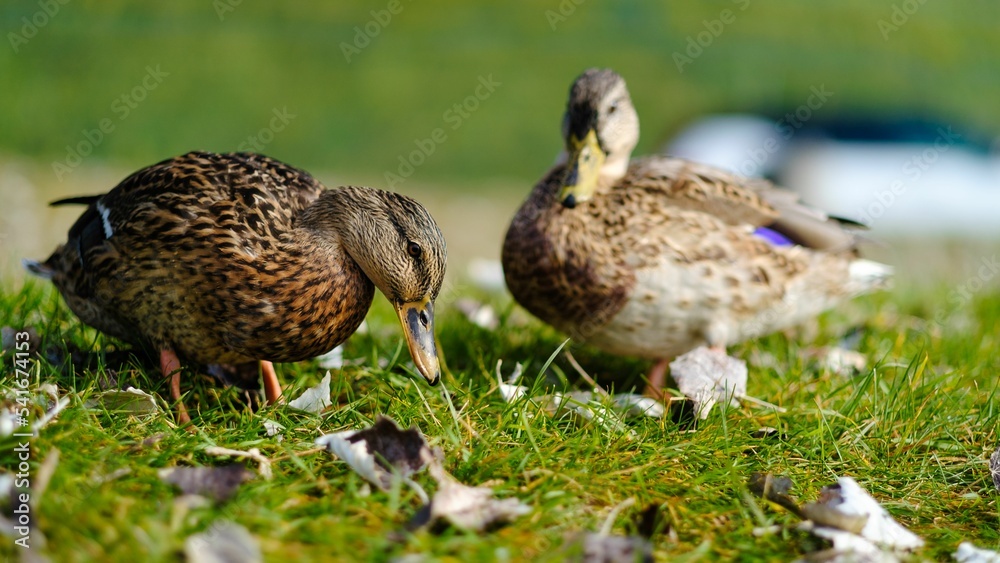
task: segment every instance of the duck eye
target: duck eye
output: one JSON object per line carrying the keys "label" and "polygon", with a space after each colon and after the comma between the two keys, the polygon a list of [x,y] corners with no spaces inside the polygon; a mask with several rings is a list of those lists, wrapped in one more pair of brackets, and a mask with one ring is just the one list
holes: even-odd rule
{"label": "duck eye", "polygon": [[419,257],[422,250],[419,244],[411,241],[407,246],[407,251],[410,256],[415,257]]}
{"label": "duck eye", "polygon": [[612,114],[616,112],[618,108],[618,106],[617,102],[610,105],[607,111],[608,114]]}

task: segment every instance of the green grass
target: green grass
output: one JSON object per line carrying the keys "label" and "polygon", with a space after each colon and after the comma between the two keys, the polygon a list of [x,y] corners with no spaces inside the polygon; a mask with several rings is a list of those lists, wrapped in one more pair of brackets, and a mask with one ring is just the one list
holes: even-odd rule
{"label": "green grass", "polygon": [[[320,417],[272,407],[255,414],[241,404],[233,390],[219,389],[204,376],[186,378],[187,406],[197,411],[195,434],[174,427],[168,414],[140,419],[82,408],[82,402],[96,390],[96,375],[115,369],[119,379],[165,397],[166,385],[136,359],[119,366],[106,363],[117,344],[78,324],[50,287],[32,284],[3,293],[0,307],[6,325],[38,327],[46,347],[58,349],[70,344],[93,350],[106,362],[86,369],[38,360],[33,382],[55,382],[73,403],[33,441],[32,474],[58,448],[59,464],[33,515],[54,561],[176,561],[185,538],[223,517],[244,525],[258,538],[267,560],[382,560],[409,553],[426,553],[439,560],[560,560],[566,539],[576,532],[599,529],[612,507],[633,496],[637,502],[616,519],[615,532],[629,532],[636,514],[650,504],[660,505],[677,539],[661,533],[653,539],[658,558],[789,561],[821,546],[817,540],[796,531],[755,538],[755,526],[796,523],[795,516],[751,499],[744,483],[755,470],[790,475],[798,499],[811,500],[838,476],[852,475],[902,523],[927,540],[924,557],[943,560],[965,539],[993,549],[1000,547],[1000,495],[991,484],[986,460],[1000,441],[996,349],[1000,294],[983,292],[960,308],[949,309],[946,289],[873,296],[828,314],[805,330],[735,347],[730,353],[750,360],[749,394],[787,408],[785,415],[759,408],[716,409],[694,432],[683,432],[670,420],[629,420],[632,437],[570,420],[528,415],[529,404],[505,404],[496,389],[494,367],[501,358],[508,374],[516,360],[527,363],[525,383],[537,391],[576,384],[574,373],[561,354],[544,377],[537,372],[563,339],[499,297],[502,325],[493,333],[470,324],[446,302],[439,303],[439,332],[449,371],[445,380],[461,422],[454,417],[443,398],[414,377],[388,305],[379,299],[369,319],[371,332],[350,339],[345,357],[359,362],[333,378],[334,406]],[[409,490],[368,493],[363,480],[328,453],[311,451],[319,433],[367,426],[379,413],[419,427],[433,445],[444,449],[447,469],[466,484],[493,483],[500,496],[520,498],[534,510],[508,526],[479,535],[458,531],[402,533],[420,502]],[[209,444],[241,449],[257,448],[274,461],[274,479],[247,481],[229,503],[184,510],[174,501],[180,494],[157,478],[158,468],[225,463],[202,452]],[[855,326],[861,331],[860,349],[875,367],[851,379],[826,372],[803,353],[811,347],[830,345]],[[619,390],[639,382],[646,365],[574,346],[574,356],[605,385]],[[278,368],[292,397],[321,378],[319,367],[307,362]],[[261,420],[274,419],[288,428],[282,441],[266,437]],[[781,429],[781,439],[756,439],[751,434],[763,425]],[[123,468],[130,473],[94,487],[93,478]],[[4,387],[11,385],[12,358],[3,356]],[[3,467],[13,467],[10,439],[0,456]],[[3,541],[0,555],[18,555],[10,541]],[[417,479],[432,491],[431,477],[421,473]],[[159,441],[145,446],[142,440],[159,435]],[[924,318],[944,318],[939,326]]]}

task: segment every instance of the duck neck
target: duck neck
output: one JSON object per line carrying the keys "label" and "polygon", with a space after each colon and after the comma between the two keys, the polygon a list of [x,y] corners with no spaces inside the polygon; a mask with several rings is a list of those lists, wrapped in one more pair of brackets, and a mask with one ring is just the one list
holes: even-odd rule
{"label": "duck neck", "polygon": [[598,185],[599,189],[609,187],[615,184],[624,177],[627,171],[631,154],[630,152],[621,153],[611,153],[607,158],[600,171]]}
{"label": "duck neck", "polygon": [[348,257],[370,281],[385,292],[385,284],[379,273],[377,249],[382,237],[374,228],[384,211],[366,188],[346,186],[324,191],[302,214],[297,230],[301,236],[309,237],[314,243],[328,250]]}
{"label": "duck neck", "polygon": [[347,211],[351,207],[349,202],[345,202],[340,190],[327,190],[322,192],[318,198],[301,213],[294,235],[298,239],[308,240],[325,249],[347,249],[346,237],[342,236],[350,222]]}

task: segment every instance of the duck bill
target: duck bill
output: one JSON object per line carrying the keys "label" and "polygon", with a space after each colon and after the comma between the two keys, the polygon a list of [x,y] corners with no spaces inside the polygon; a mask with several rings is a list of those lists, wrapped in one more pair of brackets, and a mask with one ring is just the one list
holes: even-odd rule
{"label": "duck bill", "polygon": [[569,143],[570,157],[567,163],[567,172],[559,198],[560,202],[566,207],[571,208],[591,198],[596,190],[601,170],[606,159],[606,155],[600,146],[595,129],[590,129],[582,140],[573,135],[570,136]]}
{"label": "duck bill", "polygon": [[428,297],[420,301],[396,304],[396,309],[410,353],[418,370],[431,385],[436,385],[440,378],[440,368],[433,328],[433,303]]}

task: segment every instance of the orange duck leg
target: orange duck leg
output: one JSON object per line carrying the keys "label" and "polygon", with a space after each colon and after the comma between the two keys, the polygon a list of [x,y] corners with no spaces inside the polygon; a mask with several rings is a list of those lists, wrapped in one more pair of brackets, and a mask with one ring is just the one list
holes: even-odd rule
{"label": "orange duck leg", "polygon": [[160,365],[162,374],[170,379],[171,398],[176,404],[178,422],[183,425],[187,425],[191,423],[190,417],[181,399],[180,384],[181,366],[180,361],[175,352],[168,349],[163,349],[160,353]]}

